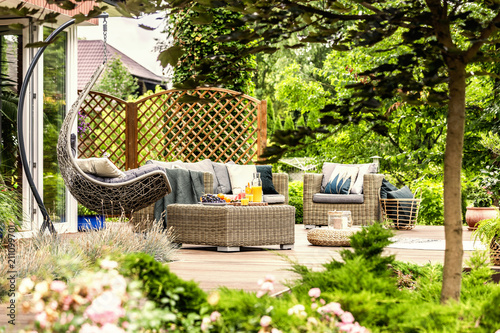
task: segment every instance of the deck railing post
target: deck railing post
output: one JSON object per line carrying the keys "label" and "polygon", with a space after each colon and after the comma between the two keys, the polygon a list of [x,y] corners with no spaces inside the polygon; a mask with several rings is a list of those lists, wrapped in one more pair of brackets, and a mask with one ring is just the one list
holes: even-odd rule
{"label": "deck railing post", "polygon": [[137,111],[137,103],[131,102],[126,104],[126,148],[125,146],[126,154],[126,170],[138,168],[138,154],[137,156],[138,148],[138,134]]}

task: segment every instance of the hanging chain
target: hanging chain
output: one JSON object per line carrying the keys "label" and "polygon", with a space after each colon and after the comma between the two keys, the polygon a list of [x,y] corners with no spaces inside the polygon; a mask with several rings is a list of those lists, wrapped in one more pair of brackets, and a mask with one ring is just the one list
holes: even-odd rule
{"label": "hanging chain", "polygon": [[103,22],[103,41],[104,41],[103,45],[104,59],[104,63],[107,63],[108,58],[107,60],[108,55],[107,50],[107,32],[108,34],[107,25],[107,17],[104,17]]}

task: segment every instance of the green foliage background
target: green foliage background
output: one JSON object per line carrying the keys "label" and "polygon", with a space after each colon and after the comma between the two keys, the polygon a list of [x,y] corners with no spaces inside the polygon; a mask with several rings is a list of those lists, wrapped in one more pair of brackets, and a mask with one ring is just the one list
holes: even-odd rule
{"label": "green foliage background", "polygon": [[229,28],[223,26],[231,23],[240,18],[241,15],[221,8],[207,9],[205,14],[205,9],[201,10],[199,5],[195,5],[187,9],[182,10],[172,15],[174,28],[172,35],[175,45],[169,50],[178,52],[181,48],[186,51],[174,65],[174,87],[182,88],[182,83],[189,80],[194,75],[198,73],[200,69],[206,66],[205,59],[221,56],[222,52],[231,49],[231,54],[218,59],[217,66],[211,73],[204,77],[208,85],[219,86],[222,81],[222,88],[230,89],[250,95],[254,95],[253,71],[255,67],[255,56],[249,55],[237,59],[238,53],[245,48],[240,43],[217,41],[218,37],[226,35],[236,30],[244,30],[246,26]]}

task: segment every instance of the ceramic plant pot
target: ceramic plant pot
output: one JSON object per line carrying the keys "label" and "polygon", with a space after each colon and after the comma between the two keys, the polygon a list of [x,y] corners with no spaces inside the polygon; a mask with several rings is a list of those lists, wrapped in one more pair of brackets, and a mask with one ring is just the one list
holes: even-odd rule
{"label": "ceramic plant pot", "polygon": [[482,220],[493,218],[497,216],[497,211],[495,207],[467,207],[466,216],[466,221],[468,225],[468,230],[475,230],[476,228],[477,223]]}

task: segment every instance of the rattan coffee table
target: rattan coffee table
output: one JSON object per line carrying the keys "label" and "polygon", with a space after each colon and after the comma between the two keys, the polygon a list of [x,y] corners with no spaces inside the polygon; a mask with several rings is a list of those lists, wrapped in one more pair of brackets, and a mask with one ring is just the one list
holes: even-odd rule
{"label": "rattan coffee table", "polygon": [[342,229],[322,228],[318,228],[310,230],[307,234],[307,238],[310,243],[314,245],[323,246],[333,246],[346,247],[350,246],[350,236],[362,229],[359,227],[353,227],[351,228]]}
{"label": "rattan coffee table", "polygon": [[280,245],[280,249],[293,249],[295,238],[295,207],[287,205],[249,206],[234,206],[230,205],[218,206],[172,204],[167,207],[167,225],[172,228],[175,243],[216,246],[218,251],[228,252],[239,251],[242,246]]}

